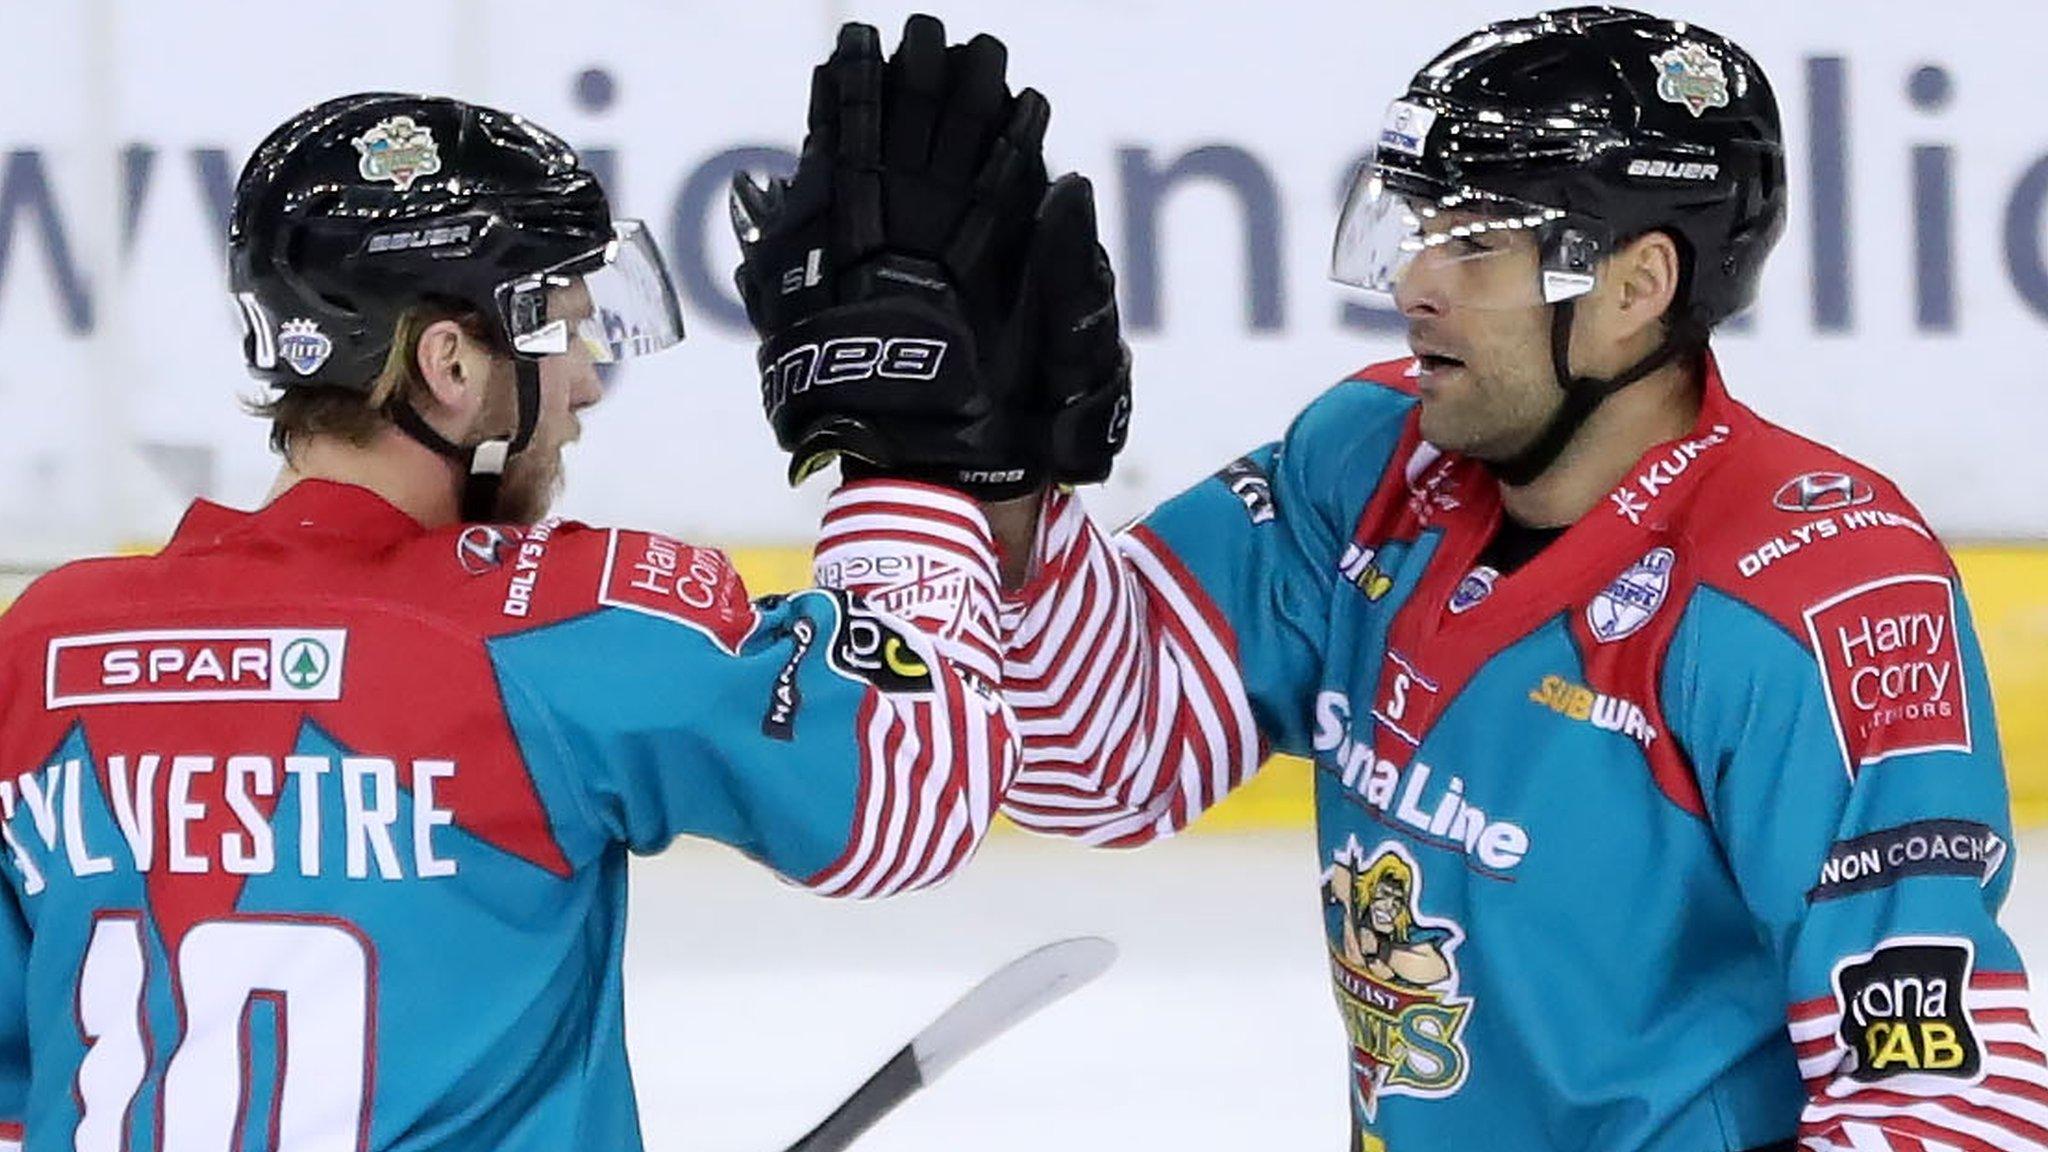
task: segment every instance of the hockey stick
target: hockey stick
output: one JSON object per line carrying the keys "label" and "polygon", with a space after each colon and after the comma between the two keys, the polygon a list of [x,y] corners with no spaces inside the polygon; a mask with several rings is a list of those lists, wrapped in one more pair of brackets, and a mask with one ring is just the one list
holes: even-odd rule
{"label": "hockey stick", "polygon": [[965,1056],[1020,1021],[1097,977],[1111,965],[1118,953],[1113,942],[1097,937],[1076,937],[1046,945],[1007,963],[958,999],[872,1075],[815,1128],[787,1148],[784,1152],[840,1152],[913,1093],[929,1084]]}

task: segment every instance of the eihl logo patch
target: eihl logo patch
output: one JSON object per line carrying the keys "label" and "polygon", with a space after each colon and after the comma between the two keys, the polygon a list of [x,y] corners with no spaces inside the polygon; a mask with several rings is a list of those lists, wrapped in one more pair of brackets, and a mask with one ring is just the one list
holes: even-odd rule
{"label": "eihl logo patch", "polygon": [[300,318],[286,321],[280,328],[278,340],[278,357],[302,377],[311,376],[329,359],[333,349],[332,340],[321,331],[313,320]]}

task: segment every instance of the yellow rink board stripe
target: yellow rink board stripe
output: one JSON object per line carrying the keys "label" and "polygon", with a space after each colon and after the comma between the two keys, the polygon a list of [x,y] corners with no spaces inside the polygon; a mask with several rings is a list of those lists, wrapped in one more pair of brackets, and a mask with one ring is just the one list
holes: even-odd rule
{"label": "yellow rink board stripe", "polygon": [[[2013,792],[2016,824],[2022,828],[2048,824],[2048,546],[1988,546],[1958,549],[1956,556],[1993,684],[2000,736]],[[1199,830],[1306,828],[1311,818],[1309,766],[1293,757],[1275,757],[1248,783],[1198,822]],[[808,551],[799,547],[734,549],[733,558],[753,594],[794,589],[809,582]]]}

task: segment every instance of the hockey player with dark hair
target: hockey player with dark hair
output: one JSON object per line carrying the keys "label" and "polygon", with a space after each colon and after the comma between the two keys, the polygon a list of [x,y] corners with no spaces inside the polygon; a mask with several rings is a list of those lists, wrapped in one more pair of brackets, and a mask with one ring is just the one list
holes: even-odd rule
{"label": "hockey player with dark hair", "polygon": [[[1312,757],[1330,969],[1347,1041],[1354,1149],[1600,1149],[1621,1152],[2048,1148],[2048,1067],[2016,949],[1994,920],[2012,879],[2007,793],[1981,656],[1950,557],[1911,504],[1877,472],[1767,422],[1730,396],[1708,344],[1714,327],[1749,304],[1787,210],[1780,118],[1768,80],[1748,52],[1702,27],[1620,9],[1588,6],[1499,23],[1465,36],[1425,66],[1389,110],[1340,219],[1332,261],[1336,279],[1391,297],[1406,321],[1413,357],[1364,369],[1310,405],[1280,442],[1251,451],[1112,540],[1065,489],[990,508],[1016,588],[1005,607],[1005,691],[1019,713],[1025,763],[1003,806],[1022,825],[1099,845],[1136,846],[1182,829],[1279,751]],[[1020,438],[1044,437],[1063,394],[997,398]],[[1097,478],[1117,444],[1109,437],[1087,470],[1049,456],[1039,474],[1059,483]],[[890,433],[883,397],[819,397]]]}
{"label": "hockey player with dark hair", "polygon": [[[456,100],[381,93],[335,99],[295,116],[256,148],[236,188],[228,250],[250,369],[276,391],[262,407],[286,462],[267,503],[252,513],[198,501],[160,555],[76,562],[41,579],[0,620],[0,964],[0,1148],[633,1150],[641,1144],[625,1052],[621,975],[627,857],[693,834],[735,846],[794,883],[828,896],[878,897],[938,882],[974,853],[1017,762],[1013,718],[998,696],[995,565],[984,517],[962,493],[884,482],[841,492],[827,508],[822,553],[909,505],[923,518],[891,538],[895,564],[934,575],[896,617],[823,589],[751,600],[724,555],[658,534],[542,519],[581,411],[601,397],[597,363],[664,350],[683,335],[676,299],[653,242],[639,222],[615,219],[597,180],[563,141],[520,117]],[[938,104],[972,83],[977,99],[961,162],[981,177],[960,199],[1044,189],[1033,106],[1008,94],[997,55],[939,75]]]}

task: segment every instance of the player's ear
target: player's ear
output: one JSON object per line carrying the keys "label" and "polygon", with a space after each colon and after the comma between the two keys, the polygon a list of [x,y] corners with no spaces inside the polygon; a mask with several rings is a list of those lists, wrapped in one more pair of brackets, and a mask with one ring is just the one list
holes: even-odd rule
{"label": "player's ear", "polygon": [[1624,245],[1610,261],[1609,273],[1615,283],[1615,318],[1619,337],[1626,339],[1637,337],[1643,330],[1661,322],[1677,299],[1682,277],[1682,258],[1676,242],[1668,233],[1653,230]]}
{"label": "player's ear", "polygon": [[455,319],[440,319],[428,324],[420,333],[414,350],[419,378],[438,406],[465,415],[481,407],[490,374],[490,352]]}

